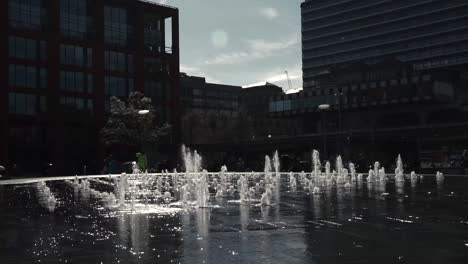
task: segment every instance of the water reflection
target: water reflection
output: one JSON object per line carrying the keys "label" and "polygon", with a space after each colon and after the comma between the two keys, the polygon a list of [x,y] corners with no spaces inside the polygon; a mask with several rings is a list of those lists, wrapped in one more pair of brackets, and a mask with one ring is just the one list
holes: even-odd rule
{"label": "water reflection", "polygon": [[270,222],[270,216],[271,206],[261,206],[261,210],[262,218],[263,222],[266,223]]}
{"label": "water reflection", "polygon": [[2,185],[0,185],[0,203],[3,203],[4,201],[4,186]]}
{"label": "water reflection", "polygon": [[130,227],[131,249],[131,253],[141,258],[142,255],[149,252],[149,223],[148,216],[135,214],[131,214],[129,217]]}
{"label": "water reflection", "polygon": [[348,192],[347,188],[341,186],[336,188],[336,193],[337,203],[336,208],[337,214],[337,218],[339,221],[343,221],[344,219],[344,206],[345,208],[344,202],[345,196],[346,196]]}
{"label": "water reflection", "polygon": [[380,195],[386,193],[386,188],[387,182],[385,181],[379,181],[377,184],[377,188],[378,192]]}
{"label": "water reflection", "polygon": [[209,233],[210,217],[210,213],[209,209],[205,208],[199,208],[196,213],[197,223],[197,228],[198,236],[197,236],[200,253],[200,257],[198,263],[209,263],[208,260],[210,250],[209,245]]}
{"label": "water reflection", "polygon": [[402,197],[404,194],[404,183],[405,185],[404,181],[395,181],[395,189],[397,196],[400,196],[400,197],[398,198],[402,198],[401,195]]}
{"label": "water reflection", "polygon": [[404,216],[405,212],[404,195],[404,181],[396,181],[395,184],[396,191],[397,197],[396,210],[395,215],[399,217]]}
{"label": "water reflection", "polygon": [[321,204],[320,195],[318,194],[314,194],[316,195],[311,195],[311,199],[313,200],[313,204],[314,218],[316,219],[320,219],[322,217],[321,212]]}
{"label": "water reflection", "polygon": [[436,178],[437,193],[440,195],[443,194],[443,189],[444,179],[442,178]]}
{"label": "water reflection", "polygon": [[240,209],[240,216],[241,230],[242,232],[246,232],[248,230],[248,226],[250,217],[249,218],[250,212],[250,207],[248,206],[242,206],[241,204]]}

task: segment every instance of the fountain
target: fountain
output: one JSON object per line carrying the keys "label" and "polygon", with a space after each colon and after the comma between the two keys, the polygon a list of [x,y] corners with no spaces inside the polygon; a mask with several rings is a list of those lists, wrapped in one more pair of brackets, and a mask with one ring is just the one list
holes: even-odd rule
{"label": "fountain", "polygon": [[[413,207],[405,208],[403,202],[419,195],[431,195],[428,203],[442,196],[442,189],[449,181],[443,182],[445,176],[440,172],[436,173],[437,194],[419,190],[433,187],[422,184],[417,173],[413,171],[409,176],[412,188],[418,185],[418,192],[405,193],[403,163],[400,154],[396,162],[395,175],[387,175],[383,166],[377,161],[367,173],[367,181],[351,161],[346,168],[339,154],[334,164],[326,161],[323,169],[318,150],[312,152],[312,167],[309,171],[293,172],[281,172],[279,154],[276,150],[271,158],[266,154],[263,172],[229,172],[225,164],[216,172],[209,172],[203,168],[203,159],[199,153],[183,146],[181,151],[185,170],[181,172],[164,170],[159,173],[142,172],[136,163],[132,163],[132,173],[116,175],[76,176],[65,179],[65,188],[55,179],[48,181],[39,181],[33,185],[39,206],[46,216],[60,217],[63,211],[72,208],[79,217],[68,222],[73,223],[68,231],[77,230],[82,233],[67,234],[56,236],[61,238],[74,237],[93,232],[87,239],[93,239],[106,228],[111,228],[110,234],[101,239],[111,239],[114,247],[120,250],[128,247],[127,243],[133,242],[130,256],[140,256],[151,255],[152,251],[162,254],[163,236],[165,240],[177,239],[177,243],[201,244],[204,252],[210,247],[226,242],[221,239],[215,243],[207,240],[214,229],[218,234],[234,232],[244,239],[239,242],[254,247],[249,232],[260,230],[262,233],[311,225],[310,232],[327,232],[332,226],[340,231],[351,230],[356,223],[367,224],[384,218],[386,222],[379,222],[380,227],[393,220],[405,226],[404,231],[411,231],[408,221],[421,222],[417,215],[417,210],[409,216],[404,214]],[[83,221],[88,221],[93,230],[87,232],[81,231]],[[240,252],[236,245],[230,244],[230,254]],[[150,241],[158,241],[159,245],[147,250]],[[277,241],[266,237],[261,239],[268,245]],[[397,188],[387,188],[394,176]],[[184,249],[194,256],[192,247],[184,245]],[[231,223],[233,217],[241,217],[241,225],[235,221]],[[378,210],[371,213],[380,217],[368,217],[368,210]],[[116,223],[120,231],[113,230],[114,225],[106,223]],[[191,228],[199,228],[201,232],[194,232]],[[274,232],[275,236],[281,236],[283,232]],[[70,197],[74,199],[72,204],[67,201]],[[191,234],[201,234],[194,239]],[[140,232],[142,236],[136,236],[134,232]],[[293,232],[285,232],[290,236],[294,236]],[[228,238],[232,240],[237,239],[235,235]],[[198,223],[191,224],[194,217]],[[101,246],[96,238],[96,247]],[[387,203],[392,210],[386,210]],[[143,231],[144,226],[152,227]],[[180,213],[182,217],[173,217]],[[120,234],[114,238],[115,232]],[[189,216],[196,213],[197,217]],[[401,229],[391,229],[396,232]],[[127,237],[130,232],[133,237]],[[210,217],[219,217],[214,220]],[[185,263],[194,263],[189,260]]]}
{"label": "fountain", "polygon": [[403,163],[401,157],[401,155],[398,155],[396,162],[395,177],[395,181],[400,182],[404,182],[405,178],[404,177]]}

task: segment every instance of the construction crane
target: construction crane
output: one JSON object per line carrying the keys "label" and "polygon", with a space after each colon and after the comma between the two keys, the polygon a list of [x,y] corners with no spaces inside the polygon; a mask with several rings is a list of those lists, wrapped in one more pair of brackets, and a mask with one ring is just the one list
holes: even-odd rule
{"label": "construction crane", "polygon": [[289,89],[290,91],[292,88],[292,84],[290,79],[289,74],[287,70],[283,71],[285,72],[287,78]]}

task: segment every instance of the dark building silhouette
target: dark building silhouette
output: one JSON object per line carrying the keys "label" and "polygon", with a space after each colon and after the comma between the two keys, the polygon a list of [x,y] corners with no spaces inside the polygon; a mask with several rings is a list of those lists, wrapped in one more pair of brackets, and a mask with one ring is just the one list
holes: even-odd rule
{"label": "dark building silhouette", "polygon": [[190,76],[183,73],[180,80],[181,88],[181,101],[182,139],[184,143],[190,146],[211,144],[215,144],[220,142],[233,141],[237,139],[239,111],[240,112],[239,104],[242,87],[238,86],[211,83],[207,83],[204,77]]}
{"label": "dark building silhouette", "polygon": [[39,173],[48,164],[53,164],[54,173],[81,173],[83,166],[87,166],[89,173],[98,171],[104,155],[97,133],[104,123],[109,97],[114,96],[125,98],[131,91],[142,91],[153,100],[161,122],[172,123],[174,136],[170,137],[176,142],[179,138],[179,70],[178,9],[155,4],[148,1],[120,0],[7,0],[0,2],[0,37],[0,69],[4,74],[0,75],[0,83],[4,86],[0,91],[0,151],[0,163],[12,168],[14,164],[24,173]]}

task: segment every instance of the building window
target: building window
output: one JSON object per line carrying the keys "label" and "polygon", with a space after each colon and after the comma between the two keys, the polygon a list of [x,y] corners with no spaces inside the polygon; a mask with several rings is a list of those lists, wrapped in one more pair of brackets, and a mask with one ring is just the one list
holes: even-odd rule
{"label": "building window", "polygon": [[88,74],[87,77],[87,90],[89,94],[92,94],[94,89],[94,80],[92,74]]}
{"label": "building window", "polygon": [[60,86],[61,90],[71,92],[76,92],[80,93],[84,92],[84,74],[81,72],[75,72],[61,71],[60,80]]}
{"label": "building window", "polygon": [[11,114],[28,115],[36,115],[39,109],[39,111],[45,110],[45,102],[44,104],[44,108],[43,110],[42,106],[38,109],[38,105],[37,102],[38,96],[33,94],[17,93],[9,93],[9,113]]}
{"label": "building window", "polygon": [[88,8],[88,0],[60,0],[60,28],[62,35],[68,38],[77,39],[82,40],[87,38],[88,34],[88,27],[92,29],[92,18],[87,14],[92,12]]}
{"label": "building window", "polygon": [[164,88],[161,82],[159,81],[150,80],[146,80],[144,84],[144,93],[145,95],[153,100],[153,102],[158,101],[163,101],[165,96]]}
{"label": "building window", "polygon": [[23,126],[19,127],[10,127],[9,130],[9,140],[11,140],[11,142],[15,142],[15,144],[35,144],[39,143],[44,142],[43,138],[44,138],[42,131],[39,127],[33,126]]}
{"label": "building window", "polygon": [[91,48],[87,48],[86,53],[86,58],[87,66],[88,68],[92,68],[93,64],[93,58],[92,60],[93,53]]}
{"label": "building window", "polygon": [[109,51],[105,51],[105,69],[110,71],[123,72],[133,72],[133,55],[119,52]]}
{"label": "building window", "polygon": [[47,69],[43,68],[40,68],[40,72],[39,79],[40,80],[39,85],[40,83],[40,88],[45,89],[47,86],[47,82],[48,78],[47,73]]}
{"label": "building window", "polygon": [[61,44],[60,49],[61,57],[60,55],[61,64],[66,65],[68,65],[80,67],[92,67],[92,49],[79,46],[69,45],[65,45]]}
{"label": "building window", "polygon": [[63,110],[67,112],[82,112],[87,111],[92,112],[93,107],[92,102],[92,100],[88,99],[89,100],[79,97],[61,97],[60,100],[60,104]]}
{"label": "building window", "polygon": [[146,58],[144,59],[145,71],[148,73],[160,73],[166,71],[167,69],[165,66],[165,65],[160,59],[156,58]]}
{"label": "building window", "polygon": [[45,5],[47,2],[43,0],[8,0],[8,13],[9,25],[15,28],[25,29],[32,30],[40,30],[46,20],[46,10]]}
{"label": "building window", "polygon": [[[41,88],[45,88],[47,84],[47,70],[44,68],[40,68],[33,66],[10,64],[9,67],[9,82],[8,82],[10,86],[26,88],[35,88],[39,87]],[[39,84],[37,83],[39,79]]]}
{"label": "building window", "polygon": [[46,41],[40,41],[39,52],[39,57],[41,62],[46,62],[48,58],[47,44]]}
{"label": "building window", "polygon": [[105,92],[107,96],[126,97],[134,90],[133,78],[125,78],[109,76],[105,76]]}
{"label": "building window", "polygon": [[9,56],[13,58],[35,60],[37,59],[37,55],[38,41],[33,39],[29,39],[18,37],[10,36],[9,39]]}
{"label": "building window", "polygon": [[104,8],[104,31],[105,43],[109,44],[122,47],[126,47],[130,41],[131,37],[133,33],[133,29],[129,22],[129,18],[127,10],[123,8],[106,6]]}
{"label": "building window", "polygon": [[192,92],[193,96],[201,96],[202,95],[202,91],[199,89],[193,89]]}
{"label": "building window", "polygon": [[161,24],[162,24],[160,16],[149,14],[145,14],[144,19],[144,45],[146,50],[152,52],[160,52],[164,51],[164,46],[162,37]]}

